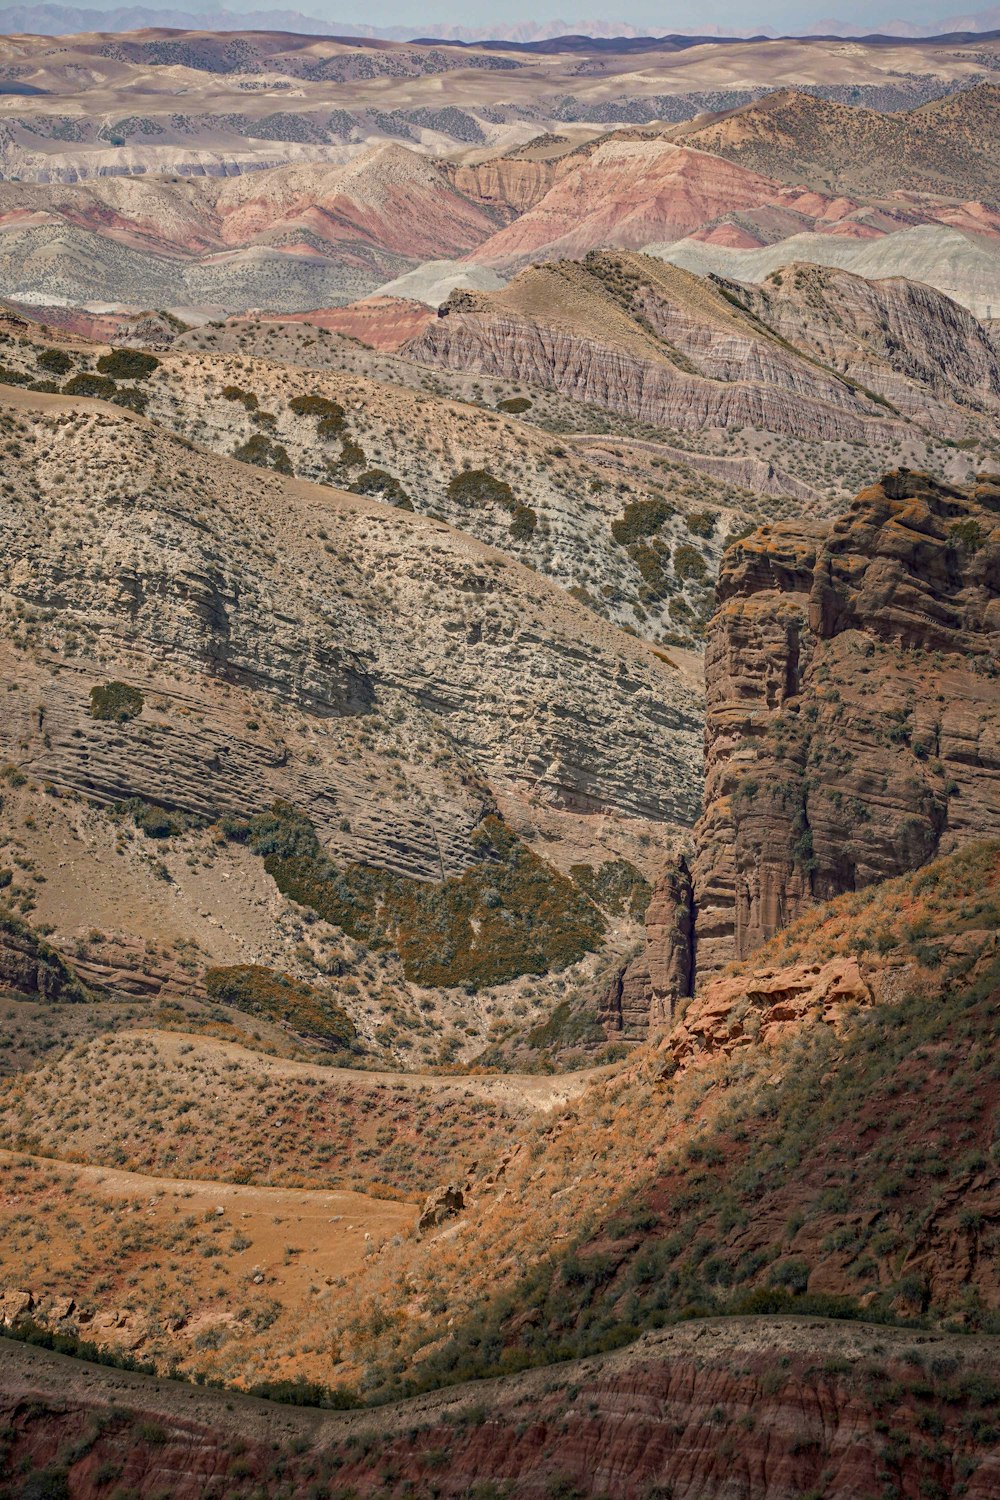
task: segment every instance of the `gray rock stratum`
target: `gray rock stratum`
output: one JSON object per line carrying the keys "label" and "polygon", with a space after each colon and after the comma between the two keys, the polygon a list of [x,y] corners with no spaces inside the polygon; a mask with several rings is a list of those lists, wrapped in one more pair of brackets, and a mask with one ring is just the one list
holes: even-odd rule
{"label": "gray rock stratum", "polygon": [[[697,695],[646,645],[619,632],[531,571],[445,524],[380,503],[213,458],[135,417],[89,402],[11,391],[0,434],[5,459],[0,505],[4,674],[10,685],[0,736],[0,754],[49,783],[106,803],[134,796],[205,817],[263,807],[282,797],[307,811],[332,854],[430,878],[462,870],[471,857],[469,835],[498,794],[561,812],[575,827],[593,814],[690,824],[699,808],[701,713]],[[122,722],[92,717],[90,692],[111,680],[139,689],[143,710]]]}

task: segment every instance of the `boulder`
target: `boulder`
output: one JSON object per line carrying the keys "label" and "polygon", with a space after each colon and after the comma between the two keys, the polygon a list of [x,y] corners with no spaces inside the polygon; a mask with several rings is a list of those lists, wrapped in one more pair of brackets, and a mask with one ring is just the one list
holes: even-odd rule
{"label": "boulder", "polygon": [[463,1188],[456,1183],[450,1183],[437,1189],[428,1196],[418,1222],[418,1231],[422,1233],[430,1229],[437,1227],[448,1219],[462,1212],[465,1206],[465,1194]]}

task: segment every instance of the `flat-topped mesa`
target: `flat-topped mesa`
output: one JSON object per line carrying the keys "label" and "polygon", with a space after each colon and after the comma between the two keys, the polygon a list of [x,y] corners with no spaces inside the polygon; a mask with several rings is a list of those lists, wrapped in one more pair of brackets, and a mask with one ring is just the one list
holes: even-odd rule
{"label": "flat-topped mesa", "polygon": [[763,528],[732,546],[724,558],[707,646],[706,789],[693,863],[696,982],[733,958],[744,958],[813,903],[904,872],[1000,826],[1000,693],[996,690],[1000,641],[1000,476],[984,475],[965,490],[901,469],[859,494],[848,513],[828,526],[777,525]]}

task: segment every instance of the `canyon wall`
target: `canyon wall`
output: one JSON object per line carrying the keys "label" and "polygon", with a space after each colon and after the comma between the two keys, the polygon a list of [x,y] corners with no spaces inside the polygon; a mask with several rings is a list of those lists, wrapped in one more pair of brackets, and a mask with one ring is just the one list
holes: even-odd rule
{"label": "canyon wall", "polygon": [[[670,870],[650,908],[645,949],[611,984],[601,1015],[609,1029],[635,1038],[671,1019],[675,1003],[731,961],[744,959],[811,905],[914,869],[1000,828],[1000,476],[985,474],[964,490],[900,469],[860,493],[847,513],[831,524],[790,523],[762,527],[725,553],[706,648],[705,801],[694,835],[690,889]],[[690,952],[664,956],[664,932],[677,944],[690,934]]]}
{"label": "canyon wall", "polygon": [[731,548],[724,559],[707,652],[706,792],[693,867],[698,979],[732,958],[744,958],[811,904],[904,872],[995,829],[1000,821],[1000,697],[996,679],[1000,624],[1000,478],[988,474],[964,491],[900,469],[860,494],[849,511],[827,528],[767,526]]}

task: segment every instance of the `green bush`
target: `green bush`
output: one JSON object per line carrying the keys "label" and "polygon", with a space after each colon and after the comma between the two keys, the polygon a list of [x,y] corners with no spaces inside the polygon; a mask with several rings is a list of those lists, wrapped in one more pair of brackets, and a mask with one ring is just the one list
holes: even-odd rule
{"label": "green bush", "polygon": [[536,511],[531,507],[521,504],[515,504],[510,525],[510,534],[513,541],[525,541],[531,538],[536,529],[538,519]]}
{"label": "green bush", "polygon": [[386,471],[378,468],[372,468],[361,474],[357,480],[350,485],[349,492],[378,498],[399,508],[412,511],[414,507],[410,498],[397,478]]}
{"label": "green bush", "polygon": [[285,1404],[343,1410],[359,1407],[364,1404],[350,1388],[331,1388],[316,1382],[307,1381],[303,1376],[278,1380],[257,1382],[250,1389],[250,1396]]}
{"label": "green bush", "polygon": [[288,453],[282,444],[274,442],[262,432],[252,434],[246,442],[236,448],[233,455],[236,459],[254,466],[273,469],[284,474],[292,474],[293,470]]}
{"label": "green bush", "polygon": [[344,408],[334,400],[314,394],[296,396],[289,404],[289,409],[293,414],[303,416],[315,416],[320,418],[324,436],[332,436],[338,434],[343,428],[345,416]]}
{"label": "green bush", "polygon": [[453,476],[447,487],[448,498],[466,507],[482,506],[496,503],[513,512],[517,504],[511,486],[484,469],[467,470]]}
{"label": "green bush", "polygon": [[496,410],[515,415],[521,415],[532,407],[532,401],[525,397],[515,397],[502,400],[497,403]]}
{"label": "green bush", "polygon": [[111,399],[120,406],[134,411],[142,416],[148,407],[149,397],[147,392],[137,387],[129,387],[123,388],[119,387]]}
{"label": "green bush", "polygon": [[655,534],[669,518],[675,514],[675,508],[667,501],[658,499],[633,501],[626,505],[623,515],[611,523],[611,533],[614,541],[620,545],[628,545]]}
{"label": "green bush", "polygon": [[464,874],[435,883],[410,879],[358,863],[339,868],[323,852],[309,819],[288,804],[279,803],[247,824],[250,847],[264,857],[265,867],[283,893],[359,940],[375,947],[391,946],[398,952],[406,977],[416,983],[438,987],[495,985],[528,973],[539,974],[566,967],[597,947],[605,926],[598,909],[572,881],[543,862],[496,816],[487,817],[473,836],[477,860]]}
{"label": "green bush", "polygon": [[146,379],[160,366],[161,361],[154,356],[137,350],[127,349],[113,349],[110,353],[99,358],[97,362],[97,368],[100,373],[114,380],[137,380]]}
{"label": "green bush", "polygon": [[37,366],[50,374],[62,376],[68,374],[74,367],[74,361],[64,349],[50,348],[41,351],[37,357]]}
{"label": "green bush", "polygon": [[691,512],[686,516],[685,521],[687,528],[692,534],[707,539],[713,537],[719,517],[718,513],[710,510],[698,512]]}
{"label": "green bush", "polygon": [[260,965],[246,964],[206,969],[205,976],[206,989],[210,997],[245,1012],[287,1025],[300,1034],[321,1039],[345,1050],[353,1048],[357,1042],[357,1032],[346,1012],[329,997],[306,983]]}
{"label": "green bush", "polygon": [[674,570],[677,577],[681,579],[693,579],[699,581],[705,581],[709,575],[709,570],[704,558],[696,548],[689,544],[684,543],[676,548],[674,555]]}
{"label": "green bush", "polygon": [[151,839],[163,839],[180,834],[194,827],[204,826],[204,820],[197,816],[176,810],[169,810],[157,804],[149,802],[139,797],[134,797],[115,804],[114,813],[118,816],[130,816],[138,829]]}
{"label": "green bush", "polygon": [[144,697],[139,689],[120,681],[115,680],[92,688],[90,693],[91,717],[97,720],[114,721],[121,723],[134,719],[142,712],[144,705]]}
{"label": "green bush", "polygon": [[80,372],[73,376],[63,387],[63,395],[102,399],[112,399],[118,391],[114,379],[88,372]]}
{"label": "green bush", "polygon": [[601,909],[613,915],[629,915],[638,919],[644,915],[651,896],[651,886],[636,867],[625,859],[606,861],[596,868],[586,864],[572,864],[569,872],[572,878]]}
{"label": "green bush", "polygon": [[241,403],[248,412],[257,410],[259,404],[257,396],[253,393],[233,385],[223,387],[221,394],[224,400]]}
{"label": "green bush", "polygon": [[655,540],[653,545],[642,543],[633,544],[629,549],[629,555],[636,566],[645,586],[642,594],[645,599],[659,599],[669,592],[669,582],[666,567],[670,559],[669,548]]}

